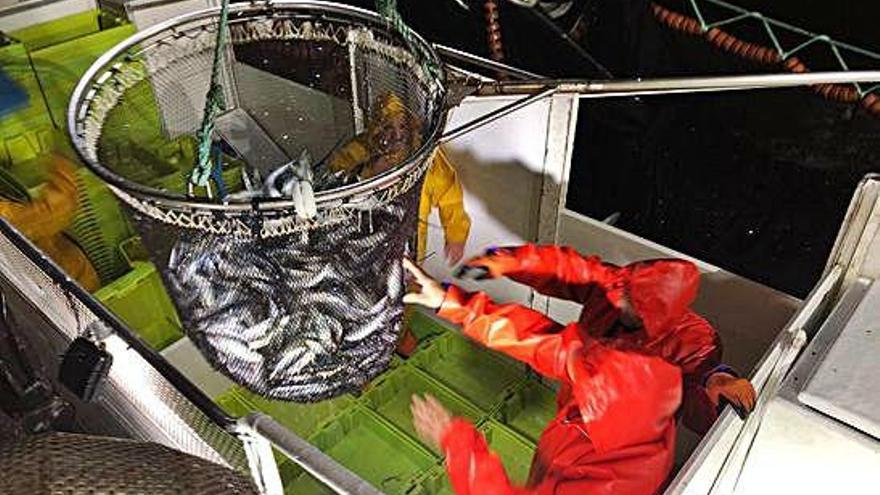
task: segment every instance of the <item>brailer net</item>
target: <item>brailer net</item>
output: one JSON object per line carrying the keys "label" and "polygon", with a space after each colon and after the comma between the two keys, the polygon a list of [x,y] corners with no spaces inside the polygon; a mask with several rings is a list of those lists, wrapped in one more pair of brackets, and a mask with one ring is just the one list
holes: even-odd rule
{"label": "brailer net", "polygon": [[[414,233],[421,183],[445,119],[442,87],[435,52],[413,33],[402,36],[375,14],[329,3],[280,1],[269,4],[232,4],[229,13],[227,43],[218,76],[225,104],[214,126],[215,160],[223,166],[206,189],[192,190],[188,182],[197,154],[197,138],[211,76],[220,9],[192,14],[143,32],[113,49],[88,72],[72,98],[69,116],[72,139],[90,168],[103,178],[126,205],[180,315],[187,334],[211,364],[234,381],[268,397],[296,401],[317,401],[359,389],[388,366],[402,325],[404,281],[401,260]],[[363,150],[360,166],[339,171],[330,166],[335,157],[353,149]],[[383,129],[389,101],[404,109],[392,133]],[[384,153],[389,139],[406,145]],[[314,189],[312,208],[303,186]]]}

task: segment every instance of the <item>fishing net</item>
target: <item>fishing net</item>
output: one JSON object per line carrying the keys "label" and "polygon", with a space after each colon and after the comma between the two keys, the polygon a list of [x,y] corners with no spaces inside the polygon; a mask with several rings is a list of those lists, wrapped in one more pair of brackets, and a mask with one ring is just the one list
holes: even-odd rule
{"label": "fishing net", "polygon": [[[438,61],[431,47],[411,32],[403,34],[375,14],[334,4],[283,1],[270,4],[235,4],[229,7],[228,29],[220,65],[214,64],[220,9],[198,12],[146,30],[110,51],[87,72],[74,94],[69,113],[71,135],[82,157],[126,205],[179,313],[188,336],[216,369],[259,394],[284,400],[317,401],[358,389],[388,366],[401,326],[404,283],[400,261],[414,232],[421,182],[445,119]],[[208,187],[194,187],[189,180],[198,156],[203,113],[213,68],[223,104],[214,122],[212,153],[214,167]],[[352,157],[353,149],[363,155],[355,168],[337,170],[331,165],[338,156]],[[388,107],[398,108],[399,124],[386,133]]]}
{"label": "fishing net", "polygon": [[221,493],[225,494],[254,495],[258,493],[250,480],[244,475],[220,465],[158,444],[125,439],[52,432],[27,437],[0,450],[0,470],[3,474],[3,493],[9,495],[31,495],[41,493],[66,494],[70,495],[130,493],[207,495]]}

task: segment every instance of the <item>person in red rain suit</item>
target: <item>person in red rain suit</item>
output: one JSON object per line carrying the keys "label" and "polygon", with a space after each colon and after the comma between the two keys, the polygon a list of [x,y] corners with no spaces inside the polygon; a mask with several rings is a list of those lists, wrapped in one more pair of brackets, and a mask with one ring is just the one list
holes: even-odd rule
{"label": "person in red rain suit", "polygon": [[[660,491],[673,461],[676,414],[704,419],[720,395],[741,399],[745,406],[753,405],[754,395],[736,393],[743,382],[716,365],[720,351],[714,329],[688,309],[696,294],[700,274],[692,263],[680,260],[657,260],[619,267],[601,262],[597,257],[585,258],[569,248],[528,246],[498,250],[467,263],[468,267],[482,271],[485,278],[504,276],[529,285],[546,294],[584,303],[580,321],[563,326],[535,311],[516,304],[494,304],[485,293],[469,294],[452,285],[445,289],[408,262],[422,291],[408,296],[407,301],[435,308],[440,316],[461,326],[466,336],[525,362],[542,374],[561,383],[557,416],[546,428],[540,440],[526,487],[512,487],[497,457],[489,451],[483,436],[463,419],[452,419],[434,399],[413,399],[414,422],[422,437],[444,448],[451,485],[459,495],[524,493],[648,495]],[[682,391],[690,404],[681,409]]]}
{"label": "person in red rain suit", "polygon": [[636,262],[623,267],[603,262],[596,256],[585,257],[573,249],[554,245],[538,246],[529,244],[521,247],[489,250],[486,255],[471,259],[465,266],[465,271],[478,272],[482,279],[505,277],[533,288],[542,294],[579,303],[583,308],[578,322],[593,336],[622,339],[679,366],[682,370],[684,385],[683,405],[679,412],[684,425],[698,434],[704,434],[716,419],[721,399],[725,399],[744,414],[754,407],[755,392],[749,381],[738,377],[731,368],[721,363],[722,347],[716,331],[707,321],[689,309],[699,287],[699,271],[693,263],[678,259],[661,259]]}

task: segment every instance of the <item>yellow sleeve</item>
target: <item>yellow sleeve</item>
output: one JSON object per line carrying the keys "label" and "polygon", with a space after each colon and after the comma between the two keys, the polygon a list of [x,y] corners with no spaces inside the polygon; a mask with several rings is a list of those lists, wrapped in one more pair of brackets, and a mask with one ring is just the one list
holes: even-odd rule
{"label": "yellow sleeve", "polygon": [[40,239],[54,236],[67,228],[75,215],[78,206],[77,189],[74,169],[70,162],[59,156],[54,156],[54,168],[47,183],[44,187],[39,196],[28,203],[0,202],[0,215],[8,221],[30,239]]}
{"label": "yellow sleeve", "polygon": [[349,171],[368,160],[369,156],[369,152],[367,148],[363,143],[360,136],[353,139],[340,149],[333,153],[329,160],[329,167],[332,172]]}
{"label": "yellow sleeve", "polygon": [[426,178],[426,191],[432,207],[438,207],[446,243],[462,243],[466,241],[470,232],[471,221],[464,208],[463,195],[463,190],[455,170],[442,149],[438,150]]}

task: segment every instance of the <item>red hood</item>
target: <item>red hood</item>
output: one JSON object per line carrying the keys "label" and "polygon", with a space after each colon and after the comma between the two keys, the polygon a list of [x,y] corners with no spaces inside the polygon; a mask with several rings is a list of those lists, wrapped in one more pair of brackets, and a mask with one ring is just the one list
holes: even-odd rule
{"label": "red hood", "polygon": [[652,340],[661,337],[671,330],[673,324],[683,316],[695,298],[698,290],[700,273],[696,266],[689,261],[674,259],[661,259],[632,263],[621,270],[623,290],[628,294],[631,305],[642,321],[647,335]]}

